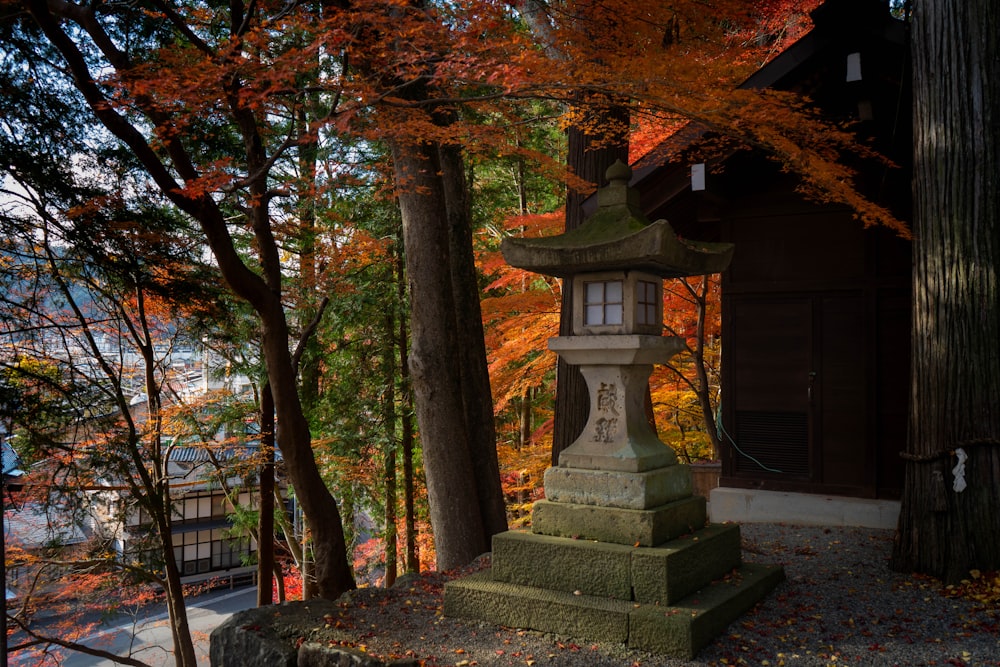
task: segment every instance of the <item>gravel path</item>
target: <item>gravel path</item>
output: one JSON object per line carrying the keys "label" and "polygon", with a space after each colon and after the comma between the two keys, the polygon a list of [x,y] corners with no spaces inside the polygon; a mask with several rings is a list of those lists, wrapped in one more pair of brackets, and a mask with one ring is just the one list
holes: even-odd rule
{"label": "gravel path", "polygon": [[949,596],[946,589],[932,579],[891,573],[886,565],[892,546],[892,531],[849,528],[822,528],[761,524],[743,526],[744,560],[785,565],[787,579],[764,601],[732,625],[692,661],[674,660],[580,639],[497,627],[442,617],[440,612],[443,581],[463,573],[431,574],[401,579],[393,590],[362,589],[352,594],[350,603],[342,605],[341,623],[368,652],[385,657],[417,657],[430,666],[531,666],[578,667],[748,665],[803,667],[839,665],[915,665],[1000,666],[1000,593],[987,603]]}

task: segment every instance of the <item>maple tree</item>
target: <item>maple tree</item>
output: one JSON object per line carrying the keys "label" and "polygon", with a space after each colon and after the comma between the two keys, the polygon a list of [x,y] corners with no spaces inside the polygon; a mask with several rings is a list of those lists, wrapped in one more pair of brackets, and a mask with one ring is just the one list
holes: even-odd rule
{"label": "maple tree", "polygon": [[[411,124],[389,123],[388,110],[401,108],[393,91],[414,72],[410,58],[435,40],[437,51],[451,43],[447,27],[431,22],[420,12],[402,12],[413,24],[407,29],[379,3],[326,5],[319,25],[308,11],[282,12],[282,7],[233,7],[227,30],[192,7],[145,14],[128,8],[92,8],[67,4],[51,6],[9,3],[29,14],[75,75],[65,83],[80,92],[96,119],[142,162],[151,179],[174,205],[198,222],[230,288],[253,306],[262,323],[265,358],[278,416],[278,440],[306,514],[325,518],[312,523],[320,593],[331,597],[353,584],[344,557],[343,533],[335,504],[319,475],[309,447],[310,435],[295,375],[302,357],[293,359],[287,347],[293,324],[283,306],[284,283],[279,245],[311,234],[309,226],[294,224],[295,217],[274,216],[272,204],[296,186],[278,173],[298,149],[312,150],[316,140],[350,131],[362,137],[396,125],[403,127],[390,141],[397,149],[397,181],[404,182],[422,169],[418,158],[408,171],[399,166],[420,148],[412,138],[432,127],[418,109]],[[453,392],[452,402],[467,409],[464,419],[476,419],[467,432],[482,440],[472,462],[485,466],[477,474],[486,527],[480,541],[503,526],[503,514],[491,451],[489,398],[483,391]],[[446,466],[438,473],[434,456],[427,457],[434,490],[454,480],[477,479],[448,470],[452,442],[466,442],[434,432],[433,424],[423,425],[425,454],[441,453]],[[474,305],[471,263],[451,253],[466,285],[455,291],[465,310]],[[301,110],[315,102],[315,94],[298,97],[288,92],[309,88],[329,91],[311,125],[298,123]],[[465,540],[445,540],[449,532],[462,529],[466,513],[450,521],[436,520],[441,545],[463,552]],[[485,363],[472,358],[461,365],[465,381],[485,386]],[[414,280],[411,298],[421,300],[425,284],[432,300],[449,292],[425,280]],[[405,185],[400,190],[406,233],[407,197],[419,204],[423,195]],[[457,348],[473,352],[477,317],[453,318],[459,326],[473,325],[471,344]],[[414,368],[418,368],[424,328],[414,327]],[[204,150],[204,140],[224,137],[227,150]],[[96,57],[115,75],[99,79],[93,72]],[[408,241],[407,261],[419,254],[418,234]],[[369,113],[380,104],[386,119],[373,126]],[[392,34],[365,28],[392,20]],[[149,26],[149,32],[118,31],[123,24]],[[232,211],[245,223],[238,232],[228,225]],[[116,13],[129,15],[122,23],[101,23]],[[400,31],[415,37],[401,53]],[[433,373],[446,376],[451,364],[436,364]],[[432,336],[431,349],[446,342],[446,337]],[[90,39],[98,48],[92,52],[78,46]],[[170,27],[174,34],[156,33],[155,26]],[[418,413],[432,401],[418,398]],[[247,49],[234,48],[230,38],[237,38]],[[339,63],[318,54],[339,54]],[[396,60],[387,64],[380,59],[396,53]],[[305,83],[301,77],[310,71],[317,73]],[[415,375],[418,397],[425,391]],[[149,128],[132,120],[142,115]],[[395,66],[399,76],[385,80]],[[240,256],[243,246],[253,253]]]}
{"label": "maple tree", "polygon": [[[232,78],[239,68],[255,64],[263,82],[280,72],[265,51],[256,51],[258,57],[227,59],[230,36],[252,41],[276,34],[250,21],[244,25],[241,7],[230,17],[232,30],[218,33],[212,19],[192,8],[192,13],[167,11],[155,16],[136,8],[119,8],[127,15],[122,22],[92,8],[70,6],[48,7],[28,4],[20,7],[45,34],[73,74],[64,91],[76,90],[99,122],[127,146],[168,200],[198,223],[230,289],[251,304],[261,321],[264,357],[278,417],[278,439],[300,501],[308,514],[329,519],[312,523],[319,592],[333,597],[354,584],[344,551],[344,540],[336,503],[323,483],[312,455],[309,428],[299,399],[295,361],[289,348],[292,331],[283,301],[285,292],[278,238],[271,224],[270,202],[276,195],[267,181],[274,163],[296,144],[276,138],[262,106],[248,97],[240,77]],[[242,145],[242,177],[234,176],[226,152]],[[217,136],[229,138],[223,151],[204,150],[211,144],[185,141]],[[116,81],[98,80],[92,57],[101,57]],[[191,49],[178,48],[172,35],[156,32],[155,26],[173,26]],[[245,223],[239,231],[231,229],[228,220],[232,211]],[[212,85],[201,85],[182,78],[188,76],[211,78]],[[98,49],[89,53],[78,44],[92,38]],[[235,185],[228,198],[214,198],[228,183]],[[278,39],[273,55],[295,46]],[[153,133],[147,134],[134,113],[142,114]],[[148,26],[148,32],[119,29],[125,26]],[[289,106],[271,105],[270,112],[289,111]],[[244,244],[253,249],[252,255],[240,256]],[[55,15],[62,13],[71,22],[60,24]],[[217,112],[228,107],[225,124]],[[255,32],[240,32],[253,25]]]}
{"label": "maple tree", "polygon": [[[721,308],[719,275],[670,280],[664,290],[665,333],[685,340],[684,350],[664,366],[655,370],[650,382],[652,402],[664,414],[666,430],[676,431],[678,440],[671,442],[684,460],[719,460],[720,436],[716,424],[720,387]],[[687,440],[689,435],[696,435],[692,441]]]}

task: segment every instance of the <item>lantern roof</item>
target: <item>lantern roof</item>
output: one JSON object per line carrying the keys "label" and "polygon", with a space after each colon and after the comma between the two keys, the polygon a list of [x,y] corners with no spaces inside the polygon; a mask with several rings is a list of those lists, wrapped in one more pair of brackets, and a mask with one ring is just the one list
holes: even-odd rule
{"label": "lantern roof", "polygon": [[639,206],[639,193],[628,185],[632,169],[620,160],[607,169],[606,176],[610,184],[597,191],[598,209],[576,229],[555,236],[536,238],[511,237],[504,240],[501,249],[506,262],[513,266],[550,276],[567,277],[581,273],[626,270],[643,270],[665,278],[699,275],[721,272],[728,266],[733,252],[733,244],[692,242],[679,238],[666,220],[649,222]]}

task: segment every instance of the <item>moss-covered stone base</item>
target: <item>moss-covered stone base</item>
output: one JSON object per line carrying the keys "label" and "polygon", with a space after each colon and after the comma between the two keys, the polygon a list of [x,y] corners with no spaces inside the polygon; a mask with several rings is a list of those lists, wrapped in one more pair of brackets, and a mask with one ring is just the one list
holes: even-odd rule
{"label": "moss-covered stone base", "polygon": [[496,581],[552,590],[655,604],[670,604],[693,592],[706,583],[724,576],[741,563],[739,526],[717,524],[667,542],[655,548],[628,546],[603,542],[539,535],[524,531],[511,531],[494,536],[492,578]]}
{"label": "moss-covered stone base", "polygon": [[621,643],[635,649],[659,653],[689,660],[724,629],[783,580],[783,569],[777,566],[744,564],[726,576],[707,585],[672,605],[649,604],[547,589],[497,581],[489,570],[446,584],[444,612],[448,616],[479,620],[500,625],[562,634],[589,640]]}
{"label": "moss-covered stone base", "polygon": [[641,510],[557,502],[544,500],[535,501],[532,512],[532,531],[538,534],[575,538],[627,545],[654,547],[683,535],[692,533],[706,526],[706,500],[696,495],[653,508]]}

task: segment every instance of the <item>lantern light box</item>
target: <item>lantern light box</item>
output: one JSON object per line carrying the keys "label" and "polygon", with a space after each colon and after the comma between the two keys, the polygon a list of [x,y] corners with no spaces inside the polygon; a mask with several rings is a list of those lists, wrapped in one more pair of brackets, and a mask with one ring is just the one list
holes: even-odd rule
{"label": "lantern light box", "polygon": [[626,334],[660,335],[662,331],[662,279],[654,274],[638,271],[611,271],[575,275],[573,283],[573,335]]}

